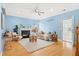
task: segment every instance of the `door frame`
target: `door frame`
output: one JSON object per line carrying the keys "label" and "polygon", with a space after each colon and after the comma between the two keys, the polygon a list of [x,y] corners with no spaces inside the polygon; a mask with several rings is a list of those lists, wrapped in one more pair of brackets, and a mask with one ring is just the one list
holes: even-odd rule
{"label": "door frame", "polygon": [[[74,31],[75,25],[73,24],[75,24],[74,20],[74,16],[71,17],[66,19],[64,19],[62,20],[72,19],[72,34],[73,46],[75,43],[75,29]],[[63,37],[63,25],[62,26],[62,39],[64,42]],[[62,23],[63,24],[63,21]]]}

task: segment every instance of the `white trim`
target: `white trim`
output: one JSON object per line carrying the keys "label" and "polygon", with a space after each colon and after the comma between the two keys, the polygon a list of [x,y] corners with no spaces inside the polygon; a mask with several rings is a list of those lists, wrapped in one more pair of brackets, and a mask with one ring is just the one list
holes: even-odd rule
{"label": "white trim", "polygon": [[59,40],[63,42],[72,43],[73,45],[74,47],[75,45],[75,44],[71,42],[63,40]]}
{"label": "white trim", "polygon": [[62,41],[70,43],[74,43],[73,42],[65,41],[67,40],[62,40]]}
{"label": "white trim", "polygon": [[[72,27],[73,26],[73,19],[72,18],[70,18],[66,20],[63,20],[63,29],[64,29],[64,22],[65,22],[65,24],[68,24],[69,20],[71,24],[72,24],[71,27],[72,28],[70,31],[71,31],[72,35],[71,41],[67,41],[67,39],[66,40],[64,40],[64,32],[65,30],[63,30],[63,39],[64,41],[73,43],[73,33],[72,33],[73,31],[72,30],[74,28]],[[66,30],[66,31],[69,31],[69,30]],[[66,23],[66,21],[68,22]],[[66,28],[65,28],[66,29]],[[68,39],[69,39],[69,38]]]}

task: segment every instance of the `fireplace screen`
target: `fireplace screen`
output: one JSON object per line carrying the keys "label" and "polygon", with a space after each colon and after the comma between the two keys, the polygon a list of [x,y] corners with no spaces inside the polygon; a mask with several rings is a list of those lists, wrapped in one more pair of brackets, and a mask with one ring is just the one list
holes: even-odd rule
{"label": "fireplace screen", "polygon": [[21,34],[23,38],[29,38],[30,34],[30,30],[21,30]]}

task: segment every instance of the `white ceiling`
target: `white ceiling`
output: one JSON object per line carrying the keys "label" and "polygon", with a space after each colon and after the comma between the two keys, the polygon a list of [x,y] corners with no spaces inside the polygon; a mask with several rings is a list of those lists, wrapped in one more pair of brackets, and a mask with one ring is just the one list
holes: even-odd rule
{"label": "white ceiling", "polygon": [[[5,3],[4,6],[6,10],[6,14],[8,15],[21,17],[35,19],[40,20],[47,17],[54,16],[58,14],[64,13],[70,11],[74,10],[79,9],[79,4],[77,3],[37,3],[39,4],[35,3]],[[37,7],[37,5],[40,10],[46,12],[43,14],[40,15],[42,16],[37,15],[34,11],[34,9]],[[65,8],[65,12],[64,10]]]}

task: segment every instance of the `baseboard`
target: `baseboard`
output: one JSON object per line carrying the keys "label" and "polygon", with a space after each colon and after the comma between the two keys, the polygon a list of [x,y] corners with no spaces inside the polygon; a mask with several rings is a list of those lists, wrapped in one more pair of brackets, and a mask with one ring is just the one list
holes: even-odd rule
{"label": "baseboard", "polygon": [[70,42],[68,41],[62,40],[62,41],[70,43],[74,43],[72,42]]}
{"label": "baseboard", "polygon": [[60,41],[71,43],[73,43],[73,47],[74,46],[77,45],[72,42],[67,41],[63,40]]}

